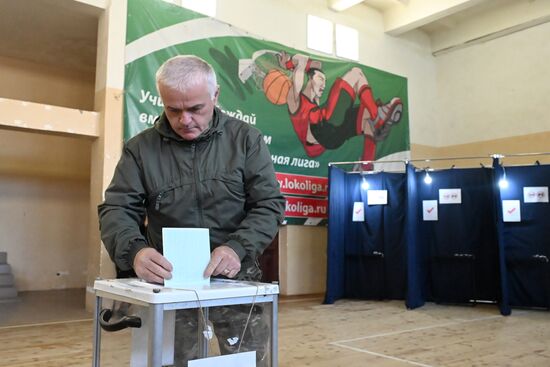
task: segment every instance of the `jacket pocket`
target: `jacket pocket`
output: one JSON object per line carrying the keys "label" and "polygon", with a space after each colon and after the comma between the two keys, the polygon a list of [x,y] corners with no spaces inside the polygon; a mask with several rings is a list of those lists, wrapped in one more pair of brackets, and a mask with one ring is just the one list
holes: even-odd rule
{"label": "jacket pocket", "polygon": [[151,195],[149,199],[150,204],[155,209],[153,210],[159,211],[161,207],[162,201],[176,188],[173,186],[171,187],[167,187],[160,190]]}
{"label": "jacket pocket", "polygon": [[[202,214],[206,225],[211,225],[227,234],[234,231],[240,224],[246,214],[246,194],[244,185],[240,172],[232,173],[225,172],[208,178],[205,177],[201,182],[201,198]],[[221,238],[222,242],[226,238]]]}
{"label": "jacket pocket", "polygon": [[203,184],[208,196],[215,198],[226,199],[238,201],[244,201],[246,197],[245,189],[242,174],[238,171],[233,172],[225,172],[203,180]]}

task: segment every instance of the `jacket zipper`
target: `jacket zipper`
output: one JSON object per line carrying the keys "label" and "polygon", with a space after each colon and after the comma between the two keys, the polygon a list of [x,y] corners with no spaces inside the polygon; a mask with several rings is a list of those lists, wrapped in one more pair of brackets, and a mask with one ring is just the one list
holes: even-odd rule
{"label": "jacket zipper", "polygon": [[204,222],[202,213],[200,193],[199,190],[199,183],[198,166],[198,162],[197,147],[196,143],[192,143],[192,151],[193,173],[193,180],[195,188],[196,197],[199,220],[200,226],[204,229]]}
{"label": "jacket zipper", "polygon": [[160,192],[156,195],[155,202],[155,210],[160,210],[160,206],[162,199],[166,193],[175,189],[176,187],[177,186],[172,186]]}
{"label": "jacket zipper", "polygon": [[155,203],[155,210],[157,210],[157,212],[160,208],[160,204],[162,197],[164,193],[164,192],[165,191],[161,192],[157,195]]}

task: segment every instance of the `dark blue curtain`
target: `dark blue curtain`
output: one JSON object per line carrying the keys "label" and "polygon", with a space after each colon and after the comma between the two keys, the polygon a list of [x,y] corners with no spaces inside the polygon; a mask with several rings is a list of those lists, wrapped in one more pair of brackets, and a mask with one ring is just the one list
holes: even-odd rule
{"label": "dark blue curtain", "polygon": [[499,185],[499,181],[503,174],[502,168],[498,162],[498,158],[494,158],[493,161],[494,176],[493,181],[493,188],[494,186],[493,196],[495,200],[495,211],[494,209],[496,224],[497,238],[499,250],[500,280],[501,297],[500,310],[503,315],[510,315],[511,311],[509,300],[509,294],[507,268],[505,259],[504,240],[504,227],[502,217],[502,210],[500,190],[498,189]]}
{"label": "dark blue curtain", "polygon": [[[438,204],[439,217],[437,221],[422,221],[420,225],[430,234],[425,240],[430,249],[431,291],[431,300],[443,302],[468,302],[474,300],[498,301],[500,297],[497,233],[495,229],[494,204],[494,187],[493,170],[489,168],[477,168],[473,169],[454,169],[432,172],[433,183],[420,186],[420,200],[439,200],[439,189],[457,188],[461,190],[461,204]],[[420,211],[423,207],[419,202]]]}
{"label": "dark blue curtain", "polygon": [[407,180],[407,214],[406,227],[407,249],[407,268],[408,272],[407,279],[407,291],[406,304],[407,308],[413,309],[422,306],[426,302],[429,285],[429,275],[428,270],[429,266],[429,255],[427,246],[423,246],[419,238],[425,238],[427,235],[421,232],[423,228],[419,228],[418,224],[422,218],[422,213],[418,211],[418,177],[415,171],[414,165],[408,163],[406,168]]}
{"label": "dark blue curtain", "polygon": [[[406,201],[406,178],[404,174],[396,173],[384,173],[361,175],[356,173],[348,174],[332,166],[329,175],[329,213],[327,286],[326,303],[331,303],[340,298],[383,299],[404,299],[406,286],[406,253],[404,236]],[[369,190],[388,190],[388,205],[368,205],[367,191],[360,186],[365,179],[369,184]],[[363,202],[365,210],[365,222],[352,222],[352,214],[354,202]],[[341,184],[346,188],[335,188]]]}
{"label": "dark blue curtain", "polygon": [[344,279],[345,253],[344,249],[346,232],[344,224],[346,220],[346,196],[347,185],[346,180],[346,172],[334,166],[329,166],[329,191],[328,214],[327,268],[327,281],[325,303],[332,304],[336,300],[344,297],[345,285]]}
{"label": "dark blue curtain", "polygon": [[[426,172],[416,172],[414,166],[410,165],[407,167],[408,181],[408,221],[407,225],[409,278],[408,286],[407,307],[412,308],[419,307],[427,300],[448,303],[466,303],[479,300],[485,300],[496,302],[501,299],[500,286],[498,241],[495,226],[495,206],[493,170],[488,168],[464,169],[453,169],[430,172],[432,184],[424,183]],[[455,188],[461,190],[461,204],[439,204],[439,190]],[[438,221],[423,221],[423,200],[438,200]]]}
{"label": "dark blue curtain", "polygon": [[[378,299],[404,299],[405,295],[406,270],[405,243],[404,231],[406,203],[406,176],[401,173],[382,173],[363,175],[357,174],[348,174],[348,193],[346,209],[347,214],[345,251],[346,255],[345,262],[346,273],[345,280],[345,293],[347,298]],[[367,190],[361,187],[364,180],[369,184],[368,190],[387,190],[388,205],[368,205]],[[353,202],[364,202],[365,222],[351,222]]]}
{"label": "dark blue curtain", "polygon": [[520,204],[521,222],[501,222],[502,238],[507,275],[509,294],[509,302],[512,307],[539,307],[550,308],[550,204],[546,202],[529,203],[524,201],[524,187],[550,187],[550,165],[535,165],[534,166],[502,167],[497,168],[499,177],[506,176],[508,187],[500,189],[500,196],[502,200],[519,200]]}

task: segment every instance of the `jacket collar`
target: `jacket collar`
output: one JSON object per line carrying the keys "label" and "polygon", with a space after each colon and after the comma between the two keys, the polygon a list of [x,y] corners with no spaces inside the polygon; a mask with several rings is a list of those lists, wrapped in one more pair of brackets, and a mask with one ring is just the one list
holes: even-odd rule
{"label": "jacket collar", "polygon": [[[223,126],[226,122],[220,110],[216,106],[214,109],[213,116],[209,128],[202,132],[196,139],[192,140],[192,142],[196,142],[209,140],[213,135],[222,133]],[[155,130],[162,136],[169,139],[179,141],[187,141],[178,135],[172,128],[164,112],[157,118],[154,126]]]}

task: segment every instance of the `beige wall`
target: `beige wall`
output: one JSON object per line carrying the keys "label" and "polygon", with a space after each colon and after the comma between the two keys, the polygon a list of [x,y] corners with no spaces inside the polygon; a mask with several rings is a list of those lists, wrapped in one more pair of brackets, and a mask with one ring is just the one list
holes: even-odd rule
{"label": "beige wall", "polygon": [[296,295],[303,294],[324,293],[326,286],[326,240],[327,232],[325,227],[306,227],[290,225],[281,228],[279,235],[279,260],[280,282],[280,293],[286,295]]}
{"label": "beige wall", "polygon": [[81,287],[85,286],[87,257],[85,245],[88,237],[88,230],[90,140],[6,130],[0,130],[0,232],[2,236],[0,243],[0,251],[7,251],[9,263],[12,267],[16,282],[18,291]]}
{"label": "beige wall", "polygon": [[53,66],[43,65],[28,61],[0,56],[0,97],[47,104],[93,111],[94,93],[94,83],[95,75],[78,71],[74,71]]}
{"label": "beige wall", "polygon": [[[12,130],[8,127],[14,121],[4,121],[18,105],[13,101],[3,100],[0,104],[0,125],[5,125],[0,131],[0,228],[2,235],[0,251],[8,251],[8,260],[13,270],[18,291],[82,287],[86,285],[87,254],[85,245],[88,241],[89,225],[90,157],[91,139],[42,134],[21,130]],[[93,110],[94,94],[94,75],[0,56],[0,98],[5,98],[87,110]],[[46,110],[40,105],[28,104],[36,116],[29,115],[29,127],[45,118],[43,124],[55,126],[60,122],[56,118],[58,110],[54,107]],[[64,125],[70,129],[72,121],[66,121]]]}
{"label": "beige wall", "polygon": [[[547,62],[550,57],[550,43],[547,38],[550,33],[550,23],[546,23],[534,27],[483,43],[460,49],[436,57],[438,97],[435,102],[437,109],[437,139],[428,142],[412,140],[411,154],[413,159],[452,157],[485,156],[496,153],[503,154],[511,154],[550,151],[550,119],[547,106],[550,102],[550,69]],[[479,159],[454,161],[428,163],[433,168],[443,168],[451,165],[472,167],[479,164]],[[537,159],[542,163],[549,163],[549,156],[522,158],[504,158],[504,164],[531,164]],[[490,163],[490,159],[485,159],[484,164]]]}
{"label": "beige wall", "polygon": [[[548,61],[550,57],[550,23],[545,23],[513,34],[436,57],[438,97],[436,103],[438,107],[438,136],[436,141],[422,143],[438,147],[486,141],[550,131],[550,116],[548,112],[550,101],[550,69]],[[508,147],[502,146],[497,150],[506,152]],[[550,143],[545,147],[539,147],[545,150],[550,150]],[[526,146],[526,151],[533,151],[534,147]]]}
{"label": "beige wall", "polygon": [[513,137],[489,140],[465,144],[454,145],[440,148],[415,144],[412,145],[411,150],[412,159],[425,159],[457,157],[487,157],[483,159],[476,158],[463,160],[454,160],[434,161],[415,164],[419,167],[427,167],[439,169],[444,168],[448,168],[453,165],[457,167],[477,167],[481,163],[487,166],[491,165],[492,160],[489,156],[493,154],[502,154],[506,157],[502,159],[503,165],[534,164],[537,160],[542,164],[550,164],[550,155],[532,156],[510,156],[516,154],[550,152],[550,131],[533,134],[515,136]]}

